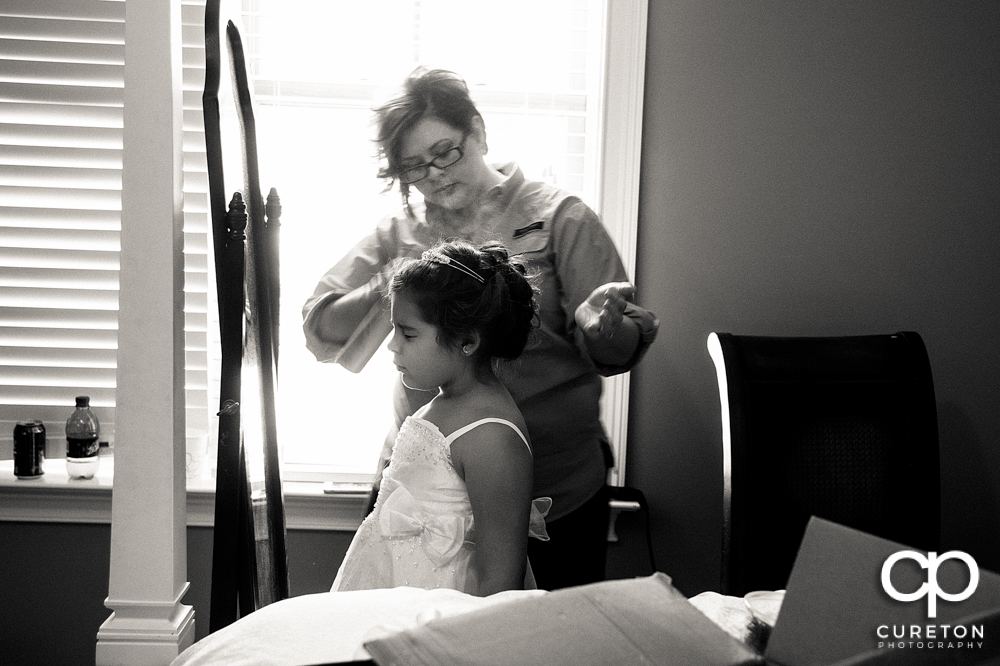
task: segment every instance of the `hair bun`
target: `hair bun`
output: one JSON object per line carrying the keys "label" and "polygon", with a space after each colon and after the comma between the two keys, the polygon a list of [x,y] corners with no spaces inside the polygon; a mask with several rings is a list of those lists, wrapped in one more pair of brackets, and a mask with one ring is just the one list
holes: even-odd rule
{"label": "hair bun", "polygon": [[478,246],[460,240],[440,244],[428,250],[425,256],[432,257],[438,255],[449,258],[449,262],[429,260],[409,262],[394,275],[389,293],[405,291],[412,294],[426,321],[436,327],[443,342],[459,345],[474,333],[479,336],[480,344],[476,356],[485,363],[495,358],[509,360],[517,358],[523,350],[537,319],[536,291],[527,277],[527,268],[519,255],[512,256],[501,242],[488,242]]}
{"label": "hair bun", "polygon": [[509,255],[505,246],[497,241],[492,241],[483,244],[478,249],[483,259],[485,259],[487,264],[493,266],[500,266],[509,263]]}

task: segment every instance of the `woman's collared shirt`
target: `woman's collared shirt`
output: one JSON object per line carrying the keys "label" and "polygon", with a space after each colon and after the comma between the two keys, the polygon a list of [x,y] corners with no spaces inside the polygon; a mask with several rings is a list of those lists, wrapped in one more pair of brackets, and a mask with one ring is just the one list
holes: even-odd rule
{"label": "woman's collared shirt", "polygon": [[[575,319],[575,310],[599,285],[629,280],[613,242],[596,214],[578,198],[549,184],[526,180],[517,165],[508,164],[498,168],[506,178],[489,192],[478,214],[479,222],[464,239],[477,244],[489,241],[501,241],[512,255],[522,254],[539,288],[539,328],[533,333],[523,354],[502,378],[525,416],[535,454],[535,494],[554,498],[549,520],[568,513],[594,494],[606,480],[606,438],[599,419],[600,377],[627,371],[637,363],[655,337],[658,324],[654,314],[631,304],[624,313],[639,325],[642,340],[631,360],[623,366],[600,366],[591,359]],[[370,283],[383,288],[398,258],[419,258],[423,251],[439,242],[454,237],[444,220],[445,211],[420,203],[385,218],[322,278],[302,310],[307,346],[321,362],[337,362],[353,372],[359,372],[392,330],[383,303],[376,303],[345,345],[329,344],[318,337],[316,326],[318,305]]]}

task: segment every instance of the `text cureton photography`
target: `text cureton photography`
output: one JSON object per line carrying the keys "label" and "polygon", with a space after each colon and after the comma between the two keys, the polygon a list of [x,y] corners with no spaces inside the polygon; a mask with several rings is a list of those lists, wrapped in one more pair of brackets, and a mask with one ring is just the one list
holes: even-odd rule
{"label": "text cureton photography", "polygon": [[875,632],[879,638],[878,647],[893,649],[979,649],[983,647],[984,625],[955,625],[942,624],[938,625],[880,625]]}
{"label": "text cureton photography", "polygon": [[[937,615],[937,598],[956,603],[969,599],[977,589],[980,577],[978,565],[970,554],[959,551],[950,551],[940,555],[932,551],[925,555],[916,551],[902,550],[885,559],[881,572],[882,587],[891,598],[904,603],[913,603],[927,597],[927,618],[934,619]],[[878,647],[890,649],[936,649],[959,650],[982,649],[986,633],[983,624],[932,624],[883,624],[877,627]],[[897,589],[891,579],[893,567],[902,560],[912,560],[927,573],[927,579],[913,592],[904,592]],[[949,560],[961,561],[967,568],[969,579],[964,589],[957,592],[947,592],[938,584],[938,566]]]}

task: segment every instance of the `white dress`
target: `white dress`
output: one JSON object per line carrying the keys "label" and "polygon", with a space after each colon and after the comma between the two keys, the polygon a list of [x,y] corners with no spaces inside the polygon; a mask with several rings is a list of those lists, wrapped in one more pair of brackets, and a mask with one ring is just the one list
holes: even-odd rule
{"label": "white dress", "polygon": [[[386,588],[404,586],[428,589],[449,588],[477,595],[478,579],[474,559],[475,542],[473,514],[465,482],[452,466],[450,446],[455,439],[484,423],[502,423],[515,430],[527,446],[527,439],[514,424],[500,418],[486,418],[467,425],[445,438],[434,423],[411,415],[404,422],[396,438],[390,464],[386,467],[374,509],[364,520],[353,539],[332,587],[332,591]],[[529,536],[548,540],[543,519],[551,503],[551,498],[539,498],[532,502]],[[525,586],[535,587],[529,566]]]}

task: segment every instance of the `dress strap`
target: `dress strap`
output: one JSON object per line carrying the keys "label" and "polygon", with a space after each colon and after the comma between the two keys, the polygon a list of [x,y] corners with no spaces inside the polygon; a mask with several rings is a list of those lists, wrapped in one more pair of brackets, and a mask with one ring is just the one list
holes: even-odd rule
{"label": "dress strap", "polygon": [[530,444],[525,436],[515,424],[507,420],[494,417],[488,417],[476,421],[460,428],[446,437],[446,441],[449,445],[458,438],[477,427],[486,423],[498,423],[506,425],[515,431],[525,444],[531,450]]}

